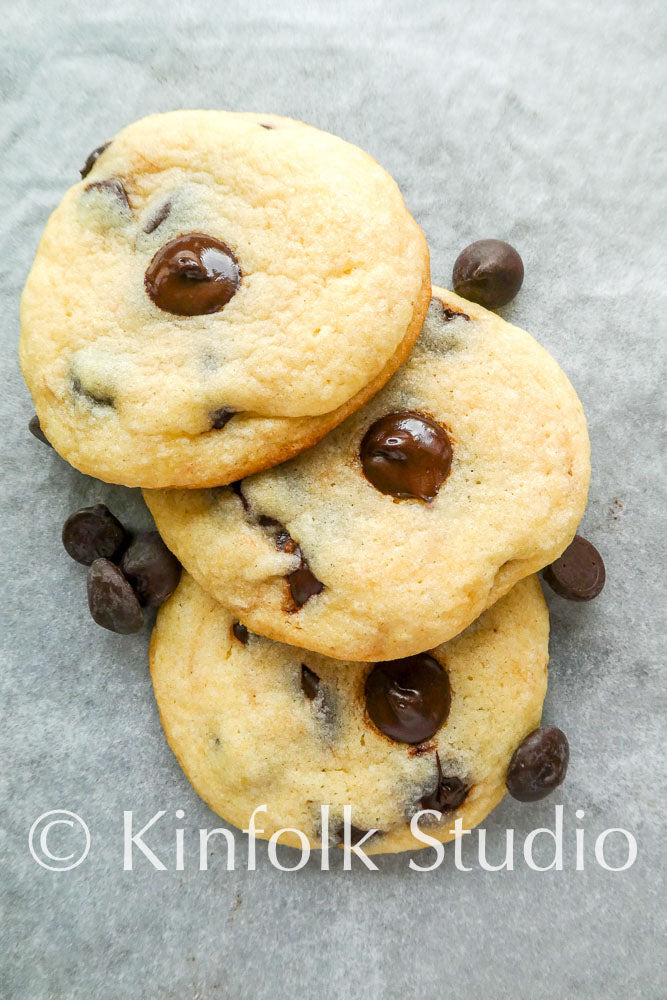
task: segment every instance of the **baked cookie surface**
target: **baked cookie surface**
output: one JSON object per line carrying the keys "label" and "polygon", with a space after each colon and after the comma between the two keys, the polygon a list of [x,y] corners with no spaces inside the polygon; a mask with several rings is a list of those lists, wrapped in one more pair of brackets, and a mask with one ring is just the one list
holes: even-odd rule
{"label": "baked cookie surface", "polygon": [[456,635],[519,580],[554,561],[570,543],[585,508],[590,471],[588,432],[579,399],[558,365],[530,335],[449,292],[436,288],[421,335],[406,362],[380,393],[312,449],[285,464],[244,480],[233,488],[209,491],[144,493],[165,542],[201,586],[233,612],[250,630],[344,660],[386,660],[418,653]]}
{"label": "baked cookie surface", "polygon": [[[410,818],[421,809],[435,809],[442,817],[421,817],[420,828],[443,842],[449,840],[455,819],[461,817],[464,830],[479,824],[504,795],[507,766],[516,747],[539,723],[547,682],[549,622],[546,606],[536,576],[523,580],[457,638],[431,651],[425,657],[448,684],[449,702],[442,724],[427,718],[438,699],[438,683],[414,717],[437,729],[421,745],[400,740],[418,735],[414,730],[390,739],[370,718],[369,712],[381,719],[384,703],[372,680],[385,665],[336,661],[246,632],[185,573],[177,590],[160,611],[151,641],[151,673],[160,716],[169,744],[198,794],[225,820],[244,829],[254,809],[265,804],[268,810],[257,815],[257,827],[265,838],[289,826],[303,832],[313,847],[321,846],[321,805],[329,805],[329,841],[339,841],[344,805],[350,805],[355,838],[372,829],[379,831],[362,845],[367,854],[425,847],[410,833]],[[279,841],[299,847],[297,834],[284,833]]]}
{"label": "baked cookie surface", "polygon": [[428,252],[423,234],[407,210],[395,182],[370,156],[335,136],[283,117],[213,111],[180,111],[151,116],[128,126],[86,163],[83,179],[69,190],[47,224],[22,297],[20,363],[46,437],[70,464],[98,478],[130,486],[187,488],[225,483],[294,455],[324,435],[382,386],[405,357],[420,329],[430,295]]}

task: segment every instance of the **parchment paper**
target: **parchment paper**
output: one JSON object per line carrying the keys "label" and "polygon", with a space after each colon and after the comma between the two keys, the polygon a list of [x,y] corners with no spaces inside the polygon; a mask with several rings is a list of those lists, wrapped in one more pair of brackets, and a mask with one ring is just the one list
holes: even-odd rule
{"label": "parchment paper", "polygon": [[[2,942],[0,996],[14,1000],[134,1000],[138,998],[441,998],[665,997],[661,821],[664,816],[664,382],[664,158],[664,5],[610,0],[486,0],[214,2],[6,2],[0,55],[2,179],[0,198],[3,495],[2,720]],[[442,867],[428,874],[409,870],[407,855],[380,858],[378,871],[343,871],[340,857],[326,874],[313,861],[296,874],[275,871],[260,843],[256,871],[248,872],[245,837],[237,835],[237,870],[228,873],[217,850],[206,873],[197,871],[196,831],[220,825],[186,781],[162,737],[147,669],[148,633],[122,638],[95,627],[85,605],[85,571],[68,559],[58,538],[65,515],[82,504],[103,501],[136,526],[150,524],[138,493],[106,486],[78,474],[26,432],[32,407],[16,362],[19,295],[44,224],[91,149],[143,114],[179,106],[282,112],[331,130],[367,149],[396,177],[431,246],[433,280],[447,286],[455,256],[471,240],[496,235],[518,246],[526,265],[525,287],[504,315],[535,334],[567,370],[587,410],[593,449],[593,482],[583,530],[605,555],[609,583],[592,605],[573,605],[548,594],[552,618],[550,683],[544,718],[568,732],[573,757],[563,793],[529,807],[506,799],[486,823],[490,862],[501,861],[506,827],[515,828],[515,871],[480,871],[472,836],[462,850],[471,872],[457,871],[451,844]],[[70,872],[49,872],[36,863],[28,850],[28,830],[41,813],[68,808],[85,819],[92,835],[89,857]],[[564,805],[564,871],[527,869],[520,848],[530,829],[552,825],[556,801]],[[164,872],[135,855],[135,871],[123,871],[123,810],[134,810],[136,829],[161,809],[167,812],[147,841],[168,863]],[[637,838],[638,858],[626,872],[606,872],[595,862],[593,846],[601,830],[627,828]],[[574,827],[586,834],[586,870],[575,871]],[[175,871],[175,829],[185,829],[186,870]],[[609,863],[623,863],[623,841],[609,837]]]}

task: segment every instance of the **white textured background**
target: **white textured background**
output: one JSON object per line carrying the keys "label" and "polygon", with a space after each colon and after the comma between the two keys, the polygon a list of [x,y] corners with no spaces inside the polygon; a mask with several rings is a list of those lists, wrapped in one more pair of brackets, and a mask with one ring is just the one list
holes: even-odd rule
{"label": "white textured background", "polygon": [[[2,606],[2,931],[0,997],[15,1000],[371,998],[663,998],[667,985],[661,974],[661,816],[665,810],[663,702],[659,674],[664,658],[664,343],[664,189],[664,4],[637,0],[489,0],[188,2],[2,2],[0,247],[3,602]],[[405,855],[380,860],[380,871],[277,873],[260,845],[258,872],[244,872],[245,844],[238,836],[238,871],[228,874],[212,859],[209,873],[173,870],[174,810],[185,809],[186,842],[217,822],[183,778],[161,735],[146,666],[147,634],[122,638],[98,629],[87,616],[83,569],[69,561],[58,541],[62,520],[75,507],[102,499],[136,525],[149,520],[138,495],[78,475],[27,433],[31,404],[17,367],[18,298],[44,222],[91,149],[142,114],[176,107],[214,107],[278,112],[304,119],[365,147],[395,176],[431,244],[433,280],[446,286],[456,254],[472,239],[498,235],[518,246],[526,265],[525,289],[504,314],[535,334],[565,367],[582,399],[590,422],[594,475],[584,529],[607,559],[608,585],[598,601],[581,607],[552,598],[551,682],[544,717],[569,733],[573,760],[563,793],[530,807],[506,800],[486,824],[491,853],[498,858],[505,826],[515,826],[519,845],[528,829],[553,821],[553,802],[563,801],[566,824],[565,872],[532,873],[517,854],[517,871],[457,873],[450,846],[443,867],[430,875],[410,872]],[[94,839],[89,859],[72,873],[47,874],[28,856],[27,833],[33,819],[52,807],[76,810],[88,821]],[[173,869],[160,874],[138,860],[136,872],[122,873],[122,810],[147,820],[160,807],[169,811],[152,842]],[[623,875],[604,872],[593,862],[592,841],[603,828],[632,829],[640,845],[637,863]],[[574,872],[574,809],[585,809],[586,871]]]}

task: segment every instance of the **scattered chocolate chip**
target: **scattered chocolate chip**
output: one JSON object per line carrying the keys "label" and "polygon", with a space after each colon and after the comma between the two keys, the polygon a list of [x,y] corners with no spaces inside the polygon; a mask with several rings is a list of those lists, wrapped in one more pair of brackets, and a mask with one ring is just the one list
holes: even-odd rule
{"label": "scattered chocolate chip", "polygon": [[244,645],[247,645],[249,633],[247,627],[238,621],[235,621],[232,626],[232,632],[235,638]]}
{"label": "scattered chocolate chip", "polygon": [[317,595],[323,591],[324,586],[314,575],[303,558],[301,567],[291,573],[287,577],[292,598],[297,608],[301,608],[310,598]]}
{"label": "scattered chocolate chip", "polygon": [[268,130],[272,130],[276,127],[271,124],[262,122],[260,123],[259,123],[261,127]]}
{"label": "scattered chocolate chip", "polygon": [[250,506],[243,492],[242,488],[243,480],[239,480],[231,483],[230,488],[239,498],[245,511],[248,513]]}
{"label": "scattered chocolate chip", "polygon": [[115,404],[115,400],[113,396],[109,394],[104,394],[96,393],[89,389],[83,386],[81,380],[77,377],[73,377],[71,384],[72,392],[74,396],[82,398],[95,405],[114,408]]}
{"label": "scattered chocolate chip", "polygon": [[147,234],[151,234],[166,220],[170,213],[172,206],[171,201],[167,200],[160,207],[149,220],[144,227],[144,232]]}
{"label": "scattered chocolate chip", "polygon": [[141,604],[150,607],[158,607],[173,593],[177,586],[181,575],[181,565],[165,544],[157,531],[138,533],[123,555],[120,565],[125,576],[134,589]]}
{"label": "scattered chocolate chip", "polygon": [[235,414],[236,411],[223,407],[211,412],[210,416],[211,420],[212,428],[218,430],[223,428]]}
{"label": "scattered chocolate chip", "polygon": [[91,152],[85,162],[84,166],[80,171],[81,179],[83,179],[90,173],[98,159],[102,154],[110,145],[112,141],[108,141],[103,144]]}
{"label": "scattered chocolate chip", "polygon": [[301,686],[304,693],[308,699],[313,700],[317,697],[320,689],[320,681],[318,676],[303,663],[301,666]]}
{"label": "scattered chocolate chip", "polygon": [[437,732],[448,717],[451,701],[451,692],[448,674],[441,664],[431,655],[424,653],[405,658],[377,663],[366,679],[365,690],[366,707],[369,717],[379,730],[393,740],[410,744],[417,744],[427,740]]}
{"label": "scattered chocolate chip", "polygon": [[28,429],[36,439],[50,447],[52,447],[45,435],[42,429],[38,416],[34,415],[30,420],[28,424]]}
{"label": "scattered chocolate chip", "polygon": [[360,454],[364,475],[379,492],[401,499],[415,498],[428,502],[433,500],[450,471],[452,459],[452,445],[443,427],[425,415],[411,411],[400,411],[388,414],[373,423],[366,433],[361,444]]}
{"label": "scattered chocolate chip", "polygon": [[178,315],[189,316],[215,313],[228,303],[239,288],[242,276],[236,256],[227,245],[211,236],[199,233],[189,233],[175,238],[162,247],[153,258],[145,274],[145,287],[148,295],[160,309]]}
{"label": "scattered chocolate chip", "polygon": [[527,802],[539,800],[548,795],[564,781],[569,761],[569,745],[565,734],[555,726],[546,726],[535,730],[527,736],[513,754],[507,771],[506,783],[509,793],[517,800]]}
{"label": "scattered chocolate chip", "polygon": [[88,601],[91,614],[97,624],[112,631],[123,634],[137,632],[143,625],[143,614],[138,600],[131,586],[119,568],[108,559],[101,558],[95,560],[89,568],[87,582]]}
{"label": "scattered chocolate chip", "polygon": [[464,249],[456,260],[453,270],[453,287],[457,294],[490,309],[495,309],[508,303],[516,296],[523,282],[524,270],[522,259],[514,248],[503,240],[487,239],[474,242]]}
{"label": "scattered chocolate chip", "polygon": [[435,787],[423,795],[420,801],[421,808],[435,810],[442,813],[455,810],[463,803],[469,791],[469,785],[458,777],[443,774],[439,755],[436,751],[437,777]]}
{"label": "scattered chocolate chip", "polygon": [[594,546],[582,536],[577,535],[559,559],[543,570],[543,577],[555,593],[566,599],[580,602],[592,600],[599,595],[604,586],[606,577],[604,563],[600,554]]}
{"label": "scattered chocolate chip", "polygon": [[131,212],[129,201],[126,190],[120,178],[114,177],[101,181],[92,183],[86,186],[85,192],[98,190],[109,194],[119,203],[123,210]]}
{"label": "scattered chocolate chip", "polygon": [[90,565],[99,558],[114,560],[119,557],[127,542],[127,534],[121,523],[103,503],[80,509],[72,513],[65,521],[62,531],[62,541],[65,549],[71,558],[84,565]]}

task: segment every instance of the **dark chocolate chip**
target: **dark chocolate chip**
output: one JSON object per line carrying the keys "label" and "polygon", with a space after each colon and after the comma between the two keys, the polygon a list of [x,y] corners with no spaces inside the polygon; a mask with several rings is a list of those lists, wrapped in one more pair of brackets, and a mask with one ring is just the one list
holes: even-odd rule
{"label": "dark chocolate chip", "polygon": [[171,201],[164,202],[146,224],[143,231],[147,234],[151,234],[166,220],[170,213],[172,206]]}
{"label": "dark chocolate chip", "polygon": [[320,681],[318,676],[303,663],[301,666],[301,685],[303,692],[308,699],[313,700],[317,697],[320,689]]}
{"label": "dark chocolate chip", "polygon": [[415,498],[428,502],[433,500],[450,471],[452,459],[452,447],[448,435],[442,426],[423,414],[411,411],[400,411],[388,414],[373,423],[366,433],[361,444],[360,453],[363,471],[369,482],[380,492],[401,499]]}
{"label": "dark chocolate chip", "polygon": [[287,579],[294,608],[288,610],[298,610],[312,597],[317,595],[324,590],[324,585],[315,575],[310,568],[298,544],[290,535],[286,528],[278,520],[261,514],[258,518],[258,524],[272,535],[276,547],[280,550],[297,556],[300,561],[299,566],[287,575]]}
{"label": "dark chocolate chip", "polygon": [[158,607],[173,593],[177,586],[181,575],[181,565],[177,558],[170,552],[157,531],[139,533],[133,540],[122,557],[121,568],[127,579],[134,589],[141,604],[150,607]]}
{"label": "dark chocolate chip", "polygon": [[144,233],[154,233],[158,226],[161,226],[164,221],[169,215],[171,211],[171,201],[165,201],[151,217],[144,227]]}
{"label": "dark chocolate chip", "polygon": [[267,130],[272,130],[276,127],[271,124],[262,122],[260,123],[259,123],[261,127]]}
{"label": "dark chocolate chip", "polygon": [[594,546],[582,536],[577,535],[559,559],[543,570],[543,578],[558,595],[569,600],[582,602],[591,600],[599,595],[604,586],[606,577],[604,563],[600,554]]}
{"label": "dark chocolate chip", "polygon": [[28,429],[36,439],[50,447],[52,447],[45,435],[42,429],[38,416],[34,415],[30,420],[28,424]]}
{"label": "dark chocolate chip", "polygon": [[287,577],[292,598],[297,608],[301,608],[310,598],[317,595],[323,591],[324,585],[316,577],[302,558],[302,563],[301,567],[291,573]]}
{"label": "dark chocolate chip", "polygon": [[234,415],[236,411],[222,407],[210,413],[212,429],[222,429]]}
{"label": "dark chocolate chip", "polygon": [[261,514],[257,522],[273,536],[276,547],[281,551],[291,554],[296,554],[301,560],[302,556],[301,551],[298,545],[284,526],[279,521]]}
{"label": "dark chocolate chip", "polygon": [[455,310],[445,305],[441,299],[434,297],[431,300],[431,306],[434,306],[437,311],[441,322],[450,322],[456,319],[463,319],[470,322],[470,316],[463,311]]}
{"label": "dark chocolate chip", "polygon": [[243,482],[242,480],[238,480],[231,483],[229,488],[238,496],[241,501],[244,511],[248,512],[250,507],[250,506],[243,492],[242,486]]}
{"label": "dark chocolate chip", "polygon": [[110,195],[116,200],[124,211],[132,212],[126,190],[121,180],[116,177],[101,181],[92,183],[86,186],[85,192],[97,190],[101,191]]}
{"label": "dark chocolate chip", "polygon": [[379,730],[393,740],[410,744],[417,744],[427,740],[437,732],[448,717],[451,701],[451,691],[447,672],[434,657],[425,652],[406,658],[377,663],[366,679],[365,690],[366,707],[369,717]]}
{"label": "dark chocolate chip", "polygon": [[82,398],[95,405],[113,408],[116,404],[113,396],[109,394],[102,394],[96,393],[89,389],[83,386],[81,380],[77,377],[73,377],[71,385],[73,395]]}
{"label": "dark chocolate chip", "polygon": [[138,600],[131,586],[119,568],[108,559],[101,558],[95,560],[89,568],[87,582],[88,601],[91,614],[97,624],[112,631],[123,634],[137,632],[143,625],[143,614]]}
{"label": "dark chocolate chip", "polygon": [[211,236],[199,233],[189,233],[175,238],[162,247],[153,258],[145,274],[145,287],[148,295],[160,309],[178,315],[189,316],[216,313],[229,302],[240,286],[242,275],[236,256],[227,245]]}
{"label": "dark chocolate chip", "polygon": [[509,793],[517,800],[527,802],[539,800],[548,795],[564,781],[569,761],[569,745],[565,734],[555,726],[546,726],[535,730],[527,736],[513,754],[507,771],[506,783]]}
{"label": "dark chocolate chip", "polygon": [[99,558],[117,560],[127,543],[127,534],[121,523],[103,503],[92,506],[80,509],[72,513],[65,521],[62,531],[62,542],[67,552],[74,560],[85,565],[90,565]]}
{"label": "dark chocolate chip", "polygon": [[[350,845],[353,846],[360,842],[369,831],[369,830],[357,827],[351,823],[349,827],[350,833]],[[334,843],[339,844],[344,844],[344,822],[340,822],[335,826],[333,831]],[[383,831],[375,830],[373,834],[366,843],[368,843],[377,836],[380,836]]]}
{"label": "dark chocolate chip", "polygon": [[98,159],[102,154],[110,145],[112,141],[108,141],[103,144],[91,152],[86,160],[84,165],[80,172],[81,178],[82,180],[90,173]]}
{"label": "dark chocolate chip", "polygon": [[504,241],[495,239],[486,239],[472,243],[462,251],[456,260],[453,270],[453,286],[456,293],[489,309],[495,309],[508,303],[515,297],[521,287],[524,276],[524,269],[521,257],[513,247]]}
{"label": "dark chocolate chip", "polygon": [[421,808],[435,810],[442,813],[452,811],[458,808],[466,799],[470,786],[460,778],[456,776],[445,775],[442,769],[439,755],[436,751],[437,776],[435,787],[423,795],[420,801]]}
{"label": "dark chocolate chip", "polygon": [[272,533],[278,534],[282,537],[285,536],[290,537],[279,521],[266,515],[259,515],[258,520],[258,524]]}
{"label": "dark chocolate chip", "polygon": [[232,626],[232,632],[235,638],[244,645],[247,645],[249,633],[247,627],[238,621],[235,621]]}

